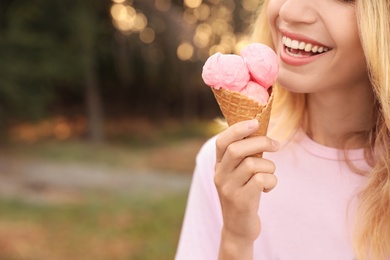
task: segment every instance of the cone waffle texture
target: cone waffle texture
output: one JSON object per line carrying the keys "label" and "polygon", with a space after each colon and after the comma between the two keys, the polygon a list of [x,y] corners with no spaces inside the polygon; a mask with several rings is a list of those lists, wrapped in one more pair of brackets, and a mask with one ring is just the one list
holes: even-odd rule
{"label": "cone waffle texture", "polygon": [[[229,126],[241,121],[253,119],[257,119],[259,122],[259,130],[250,136],[264,136],[267,134],[268,126],[272,107],[273,97],[272,93],[267,104],[263,106],[246,96],[237,92],[224,89],[219,89],[219,90],[212,88],[212,90],[222,112]],[[253,155],[257,157],[262,157],[262,153]]]}

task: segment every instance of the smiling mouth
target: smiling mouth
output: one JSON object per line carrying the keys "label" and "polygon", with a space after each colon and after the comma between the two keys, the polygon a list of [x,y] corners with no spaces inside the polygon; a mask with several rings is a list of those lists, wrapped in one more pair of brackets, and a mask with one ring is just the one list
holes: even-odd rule
{"label": "smiling mouth", "polygon": [[294,57],[308,57],[321,54],[331,50],[331,48],[324,46],[307,43],[302,41],[294,40],[288,37],[284,36],[283,35],[282,39],[286,52],[290,55]]}

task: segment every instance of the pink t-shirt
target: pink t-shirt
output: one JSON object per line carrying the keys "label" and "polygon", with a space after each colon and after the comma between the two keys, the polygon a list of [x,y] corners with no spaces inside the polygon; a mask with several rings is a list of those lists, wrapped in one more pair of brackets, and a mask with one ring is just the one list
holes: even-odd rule
{"label": "pink t-shirt", "polygon": [[[264,153],[264,157],[273,161],[276,166],[277,185],[271,192],[262,194],[259,211],[262,224],[261,234],[255,242],[254,259],[269,260],[355,260],[351,239],[356,194],[363,186],[366,178],[351,171],[344,159],[344,153],[339,150],[323,146],[313,141],[300,131],[294,139],[286,144],[276,153]],[[218,259],[218,255],[222,223],[222,217],[218,195],[213,181],[215,158],[215,136],[203,146],[199,153],[191,187],[180,239],[175,260],[209,260]],[[348,150],[348,158],[357,166],[364,169],[370,169],[364,160],[363,149]]]}

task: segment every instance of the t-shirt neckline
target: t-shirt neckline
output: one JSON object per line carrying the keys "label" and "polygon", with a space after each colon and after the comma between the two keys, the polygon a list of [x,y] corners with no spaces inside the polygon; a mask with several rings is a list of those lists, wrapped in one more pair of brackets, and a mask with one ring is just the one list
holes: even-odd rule
{"label": "t-shirt neckline", "polygon": [[299,143],[303,146],[305,150],[314,155],[325,159],[334,160],[365,160],[364,153],[364,148],[342,150],[337,148],[329,147],[318,143],[311,139],[303,130],[298,130],[296,137]]}

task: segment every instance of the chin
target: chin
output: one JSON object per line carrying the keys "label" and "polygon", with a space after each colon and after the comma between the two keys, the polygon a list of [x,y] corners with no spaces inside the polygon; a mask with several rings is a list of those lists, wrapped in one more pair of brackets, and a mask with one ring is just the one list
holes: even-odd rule
{"label": "chin", "polygon": [[292,80],[284,80],[281,78],[280,80],[278,77],[278,84],[281,86],[285,89],[291,92],[296,93],[305,93],[310,92],[305,86],[301,84],[297,81],[292,82]]}
{"label": "chin", "polygon": [[279,70],[279,72],[277,81],[282,87],[291,92],[296,93],[311,93],[315,92],[319,90],[322,83],[318,82],[318,80],[316,80],[310,77],[310,75],[303,75],[289,70],[285,70],[281,69],[283,70]]}

